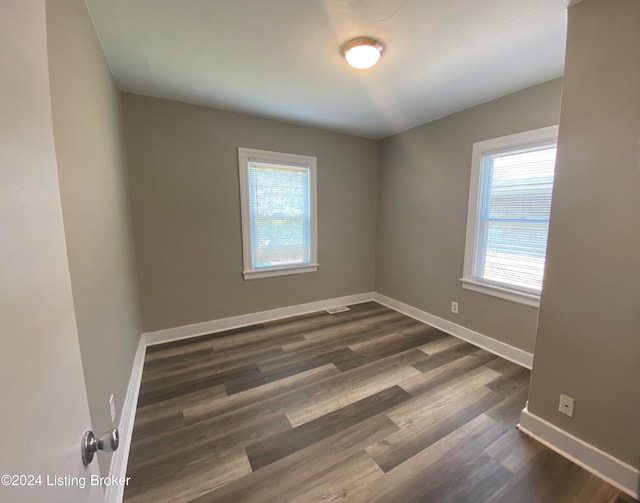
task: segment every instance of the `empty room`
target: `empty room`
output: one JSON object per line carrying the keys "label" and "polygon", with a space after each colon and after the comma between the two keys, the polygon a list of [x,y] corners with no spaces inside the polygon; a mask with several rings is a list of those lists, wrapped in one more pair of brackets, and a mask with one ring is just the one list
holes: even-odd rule
{"label": "empty room", "polygon": [[0,229],[1,381],[0,502],[7,503],[407,502],[496,503],[630,503],[639,500],[640,482],[640,0],[1,0]]}

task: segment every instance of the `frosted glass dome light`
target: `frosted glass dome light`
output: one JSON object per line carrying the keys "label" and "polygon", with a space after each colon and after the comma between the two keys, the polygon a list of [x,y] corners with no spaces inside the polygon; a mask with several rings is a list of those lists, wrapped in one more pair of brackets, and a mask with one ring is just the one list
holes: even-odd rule
{"label": "frosted glass dome light", "polygon": [[381,43],[373,38],[361,37],[352,40],[345,45],[344,50],[345,59],[350,66],[357,69],[366,69],[375,65],[380,58],[383,47]]}

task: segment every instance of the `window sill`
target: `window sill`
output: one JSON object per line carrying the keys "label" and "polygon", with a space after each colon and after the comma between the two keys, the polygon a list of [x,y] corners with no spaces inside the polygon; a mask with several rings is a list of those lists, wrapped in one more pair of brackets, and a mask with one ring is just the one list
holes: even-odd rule
{"label": "window sill", "polygon": [[500,287],[499,286],[491,285],[466,278],[462,278],[461,280],[463,288],[517,303],[537,308],[539,307],[540,297],[536,295]]}
{"label": "window sill", "polygon": [[244,271],[243,274],[245,280],[250,280],[262,278],[305,273],[313,272],[317,271],[319,264],[306,264],[304,265],[300,265],[280,267],[267,268]]}

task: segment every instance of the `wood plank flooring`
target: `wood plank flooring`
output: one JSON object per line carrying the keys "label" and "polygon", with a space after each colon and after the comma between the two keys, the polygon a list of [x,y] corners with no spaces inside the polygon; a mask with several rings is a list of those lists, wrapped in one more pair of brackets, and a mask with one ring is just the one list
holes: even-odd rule
{"label": "wood plank flooring", "polygon": [[331,315],[325,311],[147,348],[128,467],[129,484],[124,499],[127,503],[343,501],[348,502],[380,502],[617,503],[634,501],[612,487],[514,429],[528,394],[529,371],[374,302],[351,306],[351,310]]}

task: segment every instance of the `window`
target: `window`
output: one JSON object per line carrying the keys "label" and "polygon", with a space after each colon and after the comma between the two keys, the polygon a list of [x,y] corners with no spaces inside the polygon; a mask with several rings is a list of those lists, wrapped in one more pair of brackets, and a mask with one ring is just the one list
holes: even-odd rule
{"label": "window", "polygon": [[464,268],[462,283],[464,288],[538,307],[542,285],[555,163],[558,126],[553,126],[532,131],[475,143],[473,147],[473,153]]}
{"label": "window", "polygon": [[239,170],[241,186],[241,202],[243,245],[244,278],[248,279],[316,271],[318,267],[317,261],[316,172],[317,158],[312,157],[243,148],[239,148]]}

